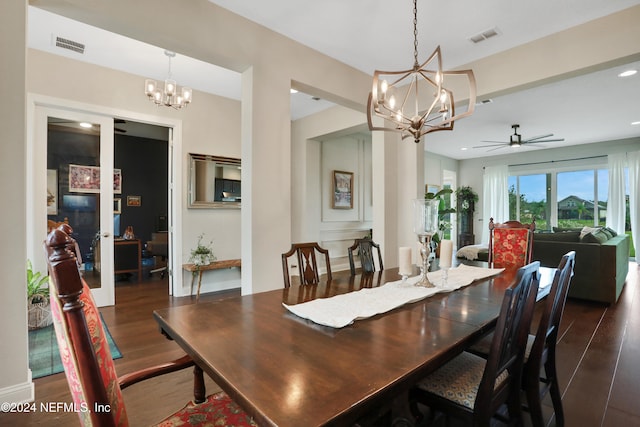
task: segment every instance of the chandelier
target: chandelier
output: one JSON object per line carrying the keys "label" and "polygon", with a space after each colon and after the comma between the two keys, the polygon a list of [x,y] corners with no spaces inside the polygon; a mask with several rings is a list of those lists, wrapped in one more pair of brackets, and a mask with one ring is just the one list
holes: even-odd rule
{"label": "chandelier", "polygon": [[[393,131],[401,133],[403,139],[412,136],[417,144],[422,136],[430,132],[445,130],[453,130],[454,121],[474,113],[476,94],[476,85],[473,70],[443,71],[440,45],[421,66],[418,61],[417,20],[417,0],[414,0],[413,16],[414,42],[414,65],[412,69],[403,71],[374,71],[372,90],[368,100],[367,117],[370,130]],[[446,77],[457,85],[459,81],[467,84],[469,89],[468,106],[465,112],[456,115],[453,91],[444,86]],[[372,124],[373,115],[386,119],[385,127],[377,127]]]}
{"label": "chandelier", "polygon": [[162,88],[158,85],[156,81],[152,79],[145,79],[145,93],[149,99],[159,106],[162,105],[179,109],[187,106],[192,100],[192,89],[187,87],[179,88],[175,80],[173,80],[171,70],[171,60],[176,56],[175,52],[165,50],[164,53],[169,59],[168,77],[164,81],[164,87]]}

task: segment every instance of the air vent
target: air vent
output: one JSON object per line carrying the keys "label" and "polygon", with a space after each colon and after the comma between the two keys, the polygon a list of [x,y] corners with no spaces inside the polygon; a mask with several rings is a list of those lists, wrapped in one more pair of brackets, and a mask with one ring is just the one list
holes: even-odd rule
{"label": "air vent", "polygon": [[467,38],[475,44],[479,43],[486,40],[490,38],[501,34],[501,33],[497,27],[493,27],[493,28],[483,31],[477,34]]}
{"label": "air vent", "polygon": [[78,53],[83,54],[85,49],[85,45],[81,43],[60,37],[55,37],[55,46],[73,51]]}
{"label": "air vent", "polygon": [[483,105],[493,103],[493,100],[491,99],[484,99],[486,100],[482,100],[476,103],[476,105]]}

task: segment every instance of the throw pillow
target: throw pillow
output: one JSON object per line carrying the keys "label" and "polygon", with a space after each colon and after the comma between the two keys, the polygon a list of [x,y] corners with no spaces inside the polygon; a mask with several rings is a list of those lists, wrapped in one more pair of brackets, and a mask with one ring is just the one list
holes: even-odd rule
{"label": "throw pillow", "polygon": [[581,231],[580,235],[580,239],[584,238],[584,236],[595,231],[600,229],[600,227],[592,227],[584,226]]}
{"label": "throw pillow", "polygon": [[606,227],[603,229],[607,230],[611,233],[612,237],[614,237],[618,235],[618,233],[616,231],[609,227]]}
{"label": "throw pillow", "polygon": [[600,229],[598,229],[590,233],[588,233],[581,238],[581,242],[586,243],[596,243],[601,244],[607,241],[608,239],[607,235]]}
{"label": "throw pillow", "polygon": [[555,232],[565,232],[576,231],[580,232],[582,229],[582,227],[571,227],[567,228],[561,227],[552,227],[554,233]]}

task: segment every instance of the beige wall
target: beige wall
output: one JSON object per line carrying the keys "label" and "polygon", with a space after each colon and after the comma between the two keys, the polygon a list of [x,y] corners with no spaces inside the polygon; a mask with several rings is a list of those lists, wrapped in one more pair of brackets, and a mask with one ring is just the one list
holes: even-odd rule
{"label": "beige wall", "polygon": [[2,130],[0,141],[0,196],[5,203],[0,224],[0,232],[3,242],[0,246],[0,271],[2,271],[2,288],[0,302],[0,343],[0,402],[20,401],[33,399],[34,392],[28,368],[26,281],[26,244],[25,240],[26,230],[26,183],[25,164],[27,155],[24,142],[26,138],[26,101],[25,94],[26,52],[24,48],[26,41],[26,2],[12,0],[0,2],[0,77],[0,93],[4,102],[0,103],[0,126]]}

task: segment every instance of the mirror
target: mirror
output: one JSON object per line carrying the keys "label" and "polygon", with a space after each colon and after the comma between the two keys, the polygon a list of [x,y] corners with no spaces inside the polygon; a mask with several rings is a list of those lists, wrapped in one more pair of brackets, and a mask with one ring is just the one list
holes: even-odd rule
{"label": "mirror", "polygon": [[240,159],[190,153],[188,208],[241,208],[241,163]]}

